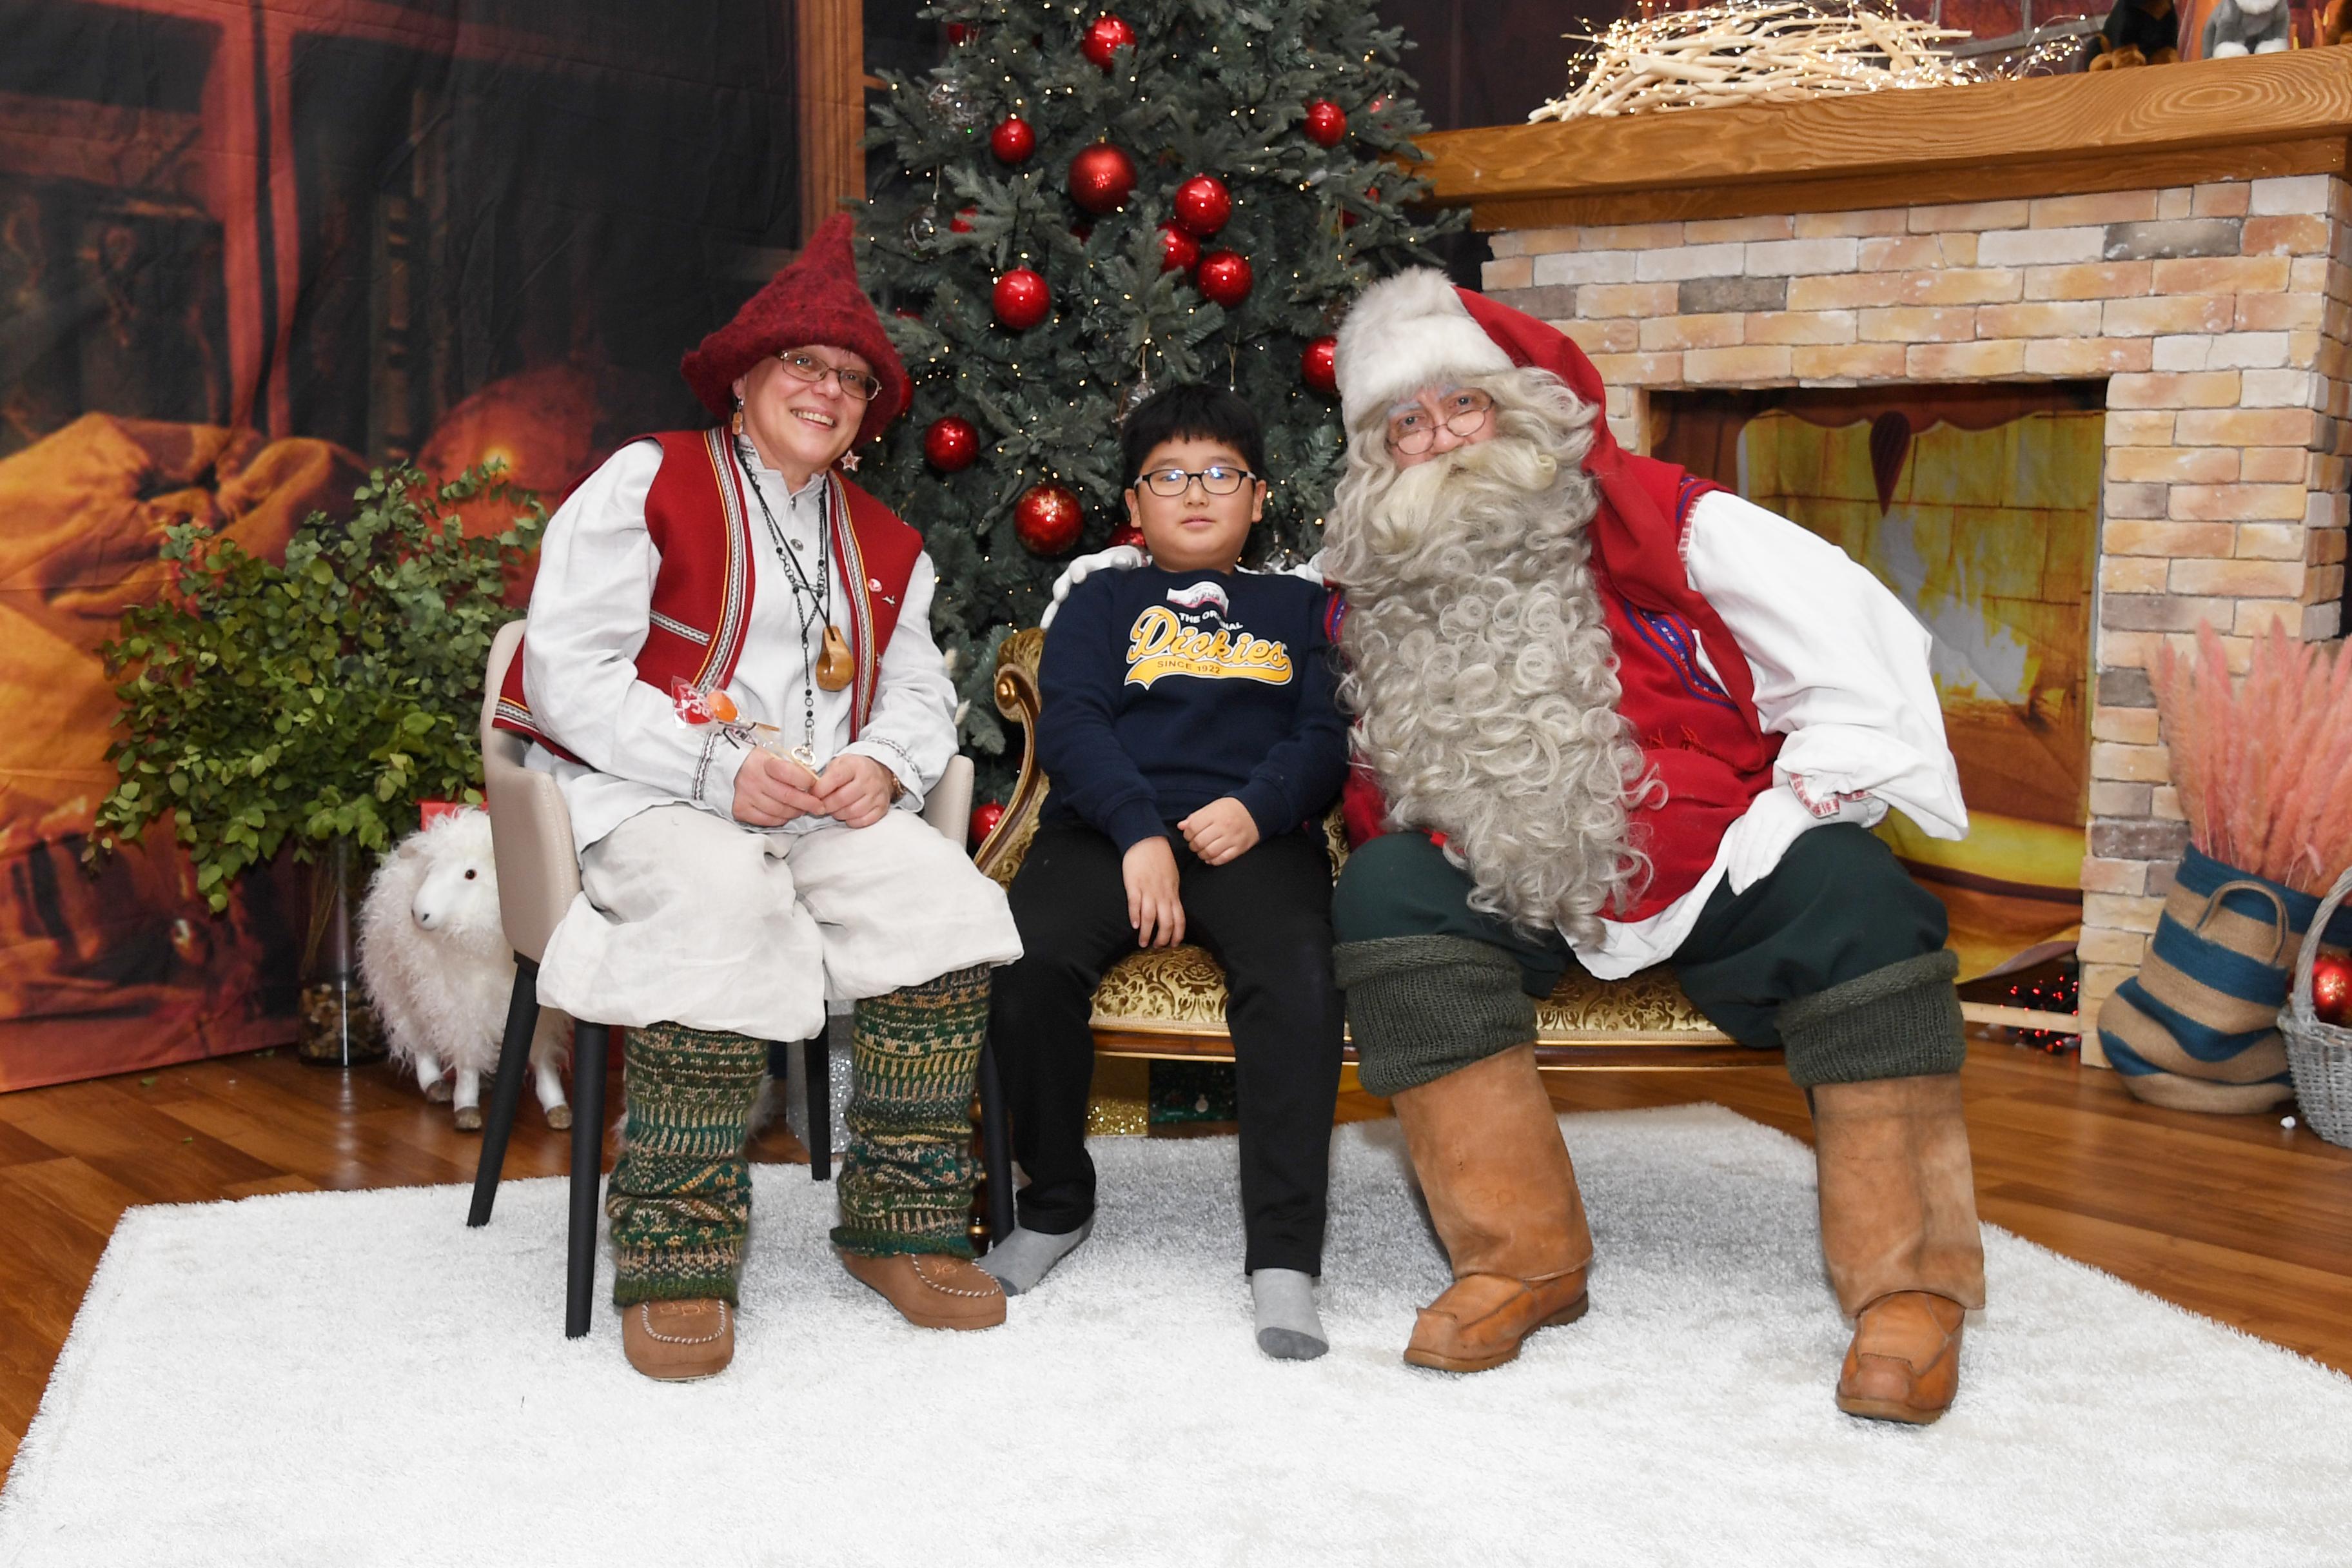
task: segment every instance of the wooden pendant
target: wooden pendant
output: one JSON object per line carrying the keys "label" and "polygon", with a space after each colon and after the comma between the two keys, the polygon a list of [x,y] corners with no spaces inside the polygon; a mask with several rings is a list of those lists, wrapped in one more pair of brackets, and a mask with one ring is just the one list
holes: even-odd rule
{"label": "wooden pendant", "polygon": [[824,630],[822,647],[815,669],[816,685],[826,691],[840,691],[850,685],[855,674],[855,660],[843,635],[828,622]]}

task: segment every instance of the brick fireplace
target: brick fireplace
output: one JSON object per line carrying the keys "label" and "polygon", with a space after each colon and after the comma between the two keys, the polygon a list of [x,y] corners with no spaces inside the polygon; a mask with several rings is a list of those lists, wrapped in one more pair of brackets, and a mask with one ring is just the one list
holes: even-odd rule
{"label": "brick fireplace", "polygon": [[1569,332],[1591,354],[1611,387],[1609,416],[1622,440],[1646,450],[1656,398],[1681,390],[2103,381],[2105,415],[2090,668],[2090,778],[2080,947],[2084,1016],[2138,964],[2187,831],[2168,776],[2147,674],[2158,647],[2210,620],[2241,661],[2253,637],[2275,624],[2303,640],[2343,636],[2347,481],[2352,476],[2352,189],[2344,177],[2352,112],[2352,51],[2315,51],[2110,74],[1622,121],[1462,132],[1429,139],[1441,197],[1468,203],[1493,243],[1485,288]]}

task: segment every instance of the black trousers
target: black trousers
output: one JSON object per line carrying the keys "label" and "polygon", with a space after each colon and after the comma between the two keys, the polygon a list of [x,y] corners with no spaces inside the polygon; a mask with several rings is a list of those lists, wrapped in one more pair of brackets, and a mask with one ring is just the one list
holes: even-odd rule
{"label": "black trousers", "polygon": [[[1265,840],[1224,866],[1208,867],[1178,840],[1173,842],[1188,941],[1207,949],[1224,969],[1228,988],[1227,1020],[1235,1052],[1246,1269],[1279,1267],[1318,1275],[1326,1223],[1329,1143],[1341,1061],[1343,1007],[1332,977],[1331,865],[1321,835],[1300,832]],[[1096,1208],[1096,1170],[1086,1147],[1087,1112],[1095,1057],[1089,1025],[1092,994],[1106,970],[1138,946],[1128,916],[1121,853],[1108,837],[1083,825],[1042,826],[1009,890],[1024,956],[994,973],[991,1037],[1012,1115],[1013,1152],[1029,1179],[1017,1199],[1021,1226],[1042,1234],[1066,1234],[1087,1222]]]}

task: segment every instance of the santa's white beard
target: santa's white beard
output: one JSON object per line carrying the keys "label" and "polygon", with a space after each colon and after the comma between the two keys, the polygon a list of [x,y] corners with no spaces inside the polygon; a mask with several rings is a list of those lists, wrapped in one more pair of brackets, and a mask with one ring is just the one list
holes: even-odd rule
{"label": "santa's white beard", "polygon": [[1578,467],[1583,442],[1509,432],[1400,471],[1384,458],[1351,460],[1328,541],[1327,563],[1350,598],[1340,642],[1350,665],[1342,697],[1360,717],[1355,748],[1379,777],[1394,826],[1444,833],[1448,854],[1473,877],[1472,907],[1528,928],[1558,927],[1577,942],[1598,943],[1601,912],[1626,902],[1648,868],[1628,840],[1628,807],[1643,764],[1619,715],[1613,651],[1591,570],[1586,526],[1598,505],[1594,487]]}

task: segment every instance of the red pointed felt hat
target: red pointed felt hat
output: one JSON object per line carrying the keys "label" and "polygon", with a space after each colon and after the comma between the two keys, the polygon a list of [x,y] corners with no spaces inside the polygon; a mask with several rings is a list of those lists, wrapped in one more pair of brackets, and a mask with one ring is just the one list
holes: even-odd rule
{"label": "red pointed felt hat", "polygon": [[887,337],[877,312],[858,284],[851,242],[852,219],[839,212],[821,225],[798,258],[782,268],[725,324],[681,359],[681,373],[698,398],[715,415],[724,419],[733,408],[732,383],[767,356],[794,347],[823,345],[855,352],[867,362],[883,388],[866,408],[856,437],[857,445],[875,439],[908,402],[910,386],[903,363]]}

